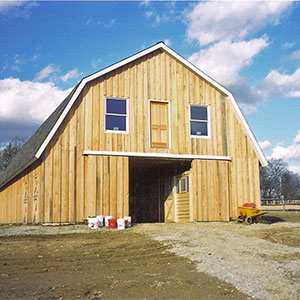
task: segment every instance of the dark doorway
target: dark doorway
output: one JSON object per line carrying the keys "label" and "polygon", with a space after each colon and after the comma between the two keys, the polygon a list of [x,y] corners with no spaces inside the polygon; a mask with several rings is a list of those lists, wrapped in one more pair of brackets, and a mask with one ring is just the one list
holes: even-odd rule
{"label": "dark doorway", "polygon": [[134,158],[130,158],[129,165],[129,212],[132,217],[134,222],[141,223],[164,222],[164,202],[169,194],[171,193],[172,185],[169,186],[170,191],[166,191],[166,186],[164,183],[168,179],[183,173],[191,168],[191,161],[187,160],[182,160],[154,159]]}

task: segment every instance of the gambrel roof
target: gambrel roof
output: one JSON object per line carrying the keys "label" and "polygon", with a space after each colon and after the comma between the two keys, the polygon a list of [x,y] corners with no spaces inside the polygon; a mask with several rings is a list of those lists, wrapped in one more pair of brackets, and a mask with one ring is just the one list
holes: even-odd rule
{"label": "gambrel roof", "polygon": [[129,57],[97,72],[82,79],[67,97],[40,127],[16,155],[6,170],[0,174],[0,188],[3,186],[38,159],[39,159],[65,118],[78,97],[87,83],[114,70],[123,66],[159,49],[163,50],[174,58],[193,71],[223,93],[228,97],[245,132],[250,140],[262,166],[267,166],[267,161],[255,137],[246,121],[231,92],[203,72],[190,62],[181,56],[162,42],[156,44]]}

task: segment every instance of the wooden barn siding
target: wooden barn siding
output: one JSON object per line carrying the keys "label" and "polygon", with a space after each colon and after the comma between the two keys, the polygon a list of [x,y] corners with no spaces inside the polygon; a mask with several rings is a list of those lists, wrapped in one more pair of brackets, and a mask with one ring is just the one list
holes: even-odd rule
{"label": "wooden barn siding", "polygon": [[260,206],[260,193],[259,170],[259,162],[256,154],[251,144],[249,139],[246,135],[228,101],[225,101],[226,105],[228,146],[228,155],[232,157],[232,160],[230,164],[229,174],[230,186],[230,216],[235,219],[238,217],[238,211],[237,207],[246,202],[253,202]]}
{"label": "wooden barn siding", "polygon": [[193,160],[191,170],[192,189],[190,190],[192,202],[192,212],[193,220],[198,221],[229,221],[229,204],[230,206],[229,184],[228,175],[230,162],[222,161]]}
{"label": "wooden barn siding", "polygon": [[9,185],[4,189],[0,193],[0,223],[35,223],[39,222],[42,208],[41,206],[42,184],[41,178],[42,170],[40,165],[35,164],[29,168],[28,168],[27,172],[23,172]]}
{"label": "wooden barn siding", "polygon": [[[213,174],[222,174],[226,164],[229,172],[229,217],[237,218],[237,206],[245,202],[255,202],[260,204],[259,187],[258,159],[229,102],[223,94],[164,52],[157,51],[93,81],[87,85],[43,155],[42,162],[34,170],[30,169],[0,193],[0,223],[39,222],[79,222],[88,215],[103,214],[116,214],[118,217],[123,209],[123,214],[128,214],[128,158],[111,158],[83,156],[83,150],[91,150],[170,153],[210,155],[228,155],[232,157],[232,163],[201,161],[194,163],[193,174],[193,215],[195,220],[221,220],[220,215],[227,219],[227,213],[219,210],[210,212],[218,198],[215,192],[219,186]],[[149,147],[149,99],[170,101],[171,117],[171,149]],[[129,99],[129,134],[104,133],[104,124],[105,96],[123,97]],[[190,138],[189,125],[189,104],[199,104],[210,105],[211,123],[211,139]],[[38,176],[39,195],[34,199],[34,176]],[[213,188],[214,197],[209,194],[209,186]],[[195,196],[205,195],[201,201]],[[24,203],[24,198],[28,197],[28,201]],[[219,199],[223,192],[221,188]]]}
{"label": "wooden barn siding", "polygon": [[[221,120],[225,117],[224,108],[224,95],[219,92],[208,83],[202,80],[195,74],[164,52],[158,51],[149,55],[89,83],[79,108],[85,111],[82,122],[86,132],[84,143],[84,150],[91,150],[137,152],[149,152],[187,154],[220,155],[226,155],[227,150],[225,146],[227,142],[225,123]],[[171,148],[149,148],[149,99],[170,101],[171,119]],[[105,96],[129,99],[129,134],[106,133],[104,129],[105,101]],[[189,119],[189,104],[199,104],[210,105],[211,111],[211,139],[190,138]]]}

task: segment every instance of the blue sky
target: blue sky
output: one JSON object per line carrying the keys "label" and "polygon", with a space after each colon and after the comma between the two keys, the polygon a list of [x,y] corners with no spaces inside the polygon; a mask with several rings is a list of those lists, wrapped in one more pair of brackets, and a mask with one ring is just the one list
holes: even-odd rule
{"label": "blue sky", "polygon": [[230,2],[209,1],[205,2],[113,1],[74,2],[0,1],[0,147],[16,136],[29,138],[41,123],[65,97],[81,78],[137,52],[158,42],[163,41],[231,91],[234,95],[256,137],[268,158],[280,158],[287,161],[291,170],[300,174],[300,2],[277,1],[273,2],[246,1]]}

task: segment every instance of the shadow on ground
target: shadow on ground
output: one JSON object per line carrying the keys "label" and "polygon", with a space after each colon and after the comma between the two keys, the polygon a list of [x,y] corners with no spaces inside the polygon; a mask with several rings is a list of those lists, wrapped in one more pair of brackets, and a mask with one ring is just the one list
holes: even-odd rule
{"label": "shadow on ground", "polygon": [[279,217],[275,216],[263,215],[258,222],[260,223],[267,224],[271,224],[281,222],[286,222],[285,220]]}

